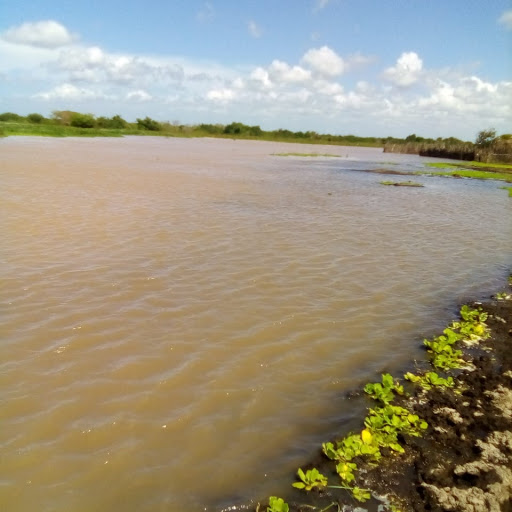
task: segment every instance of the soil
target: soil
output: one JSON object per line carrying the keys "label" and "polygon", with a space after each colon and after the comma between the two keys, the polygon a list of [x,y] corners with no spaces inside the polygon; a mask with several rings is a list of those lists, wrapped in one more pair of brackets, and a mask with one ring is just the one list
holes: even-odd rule
{"label": "soil", "polygon": [[[491,336],[474,348],[464,350],[464,359],[473,362],[474,369],[461,371],[454,377],[457,391],[439,388],[427,391],[410,386],[410,396],[394,403],[412,410],[428,423],[429,427],[421,438],[407,437],[401,440],[406,452],[401,455],[387,454],[378,467],[365,467],[363,461],[356,461],[361,469],[355,485],[370,489],[374,498],[363,504],[356,502],[346,490],[329,488],[321,491],[287,493],[284,497],[290,506],[290,511],[306,512],[326,510],[349,512],[354,511],[382,512],[395,510],[402,512],[512,512],[512,300],[493,300],[483,304],[474,302],[489,314],[487,322]],[[331,462],[320,453],[304,470],[315,467],[328,477],[330,486],[339,480]]]}
{"label": "soil", "polygon": [[435,389],[415,396],[409,401],[416,413],[428,422],[429,428],[422,439],[415,438],[405,439],[406,457],[392,459],[377,469],[369,472],[366,477],[366,484],[381,495],[392,493],[398,497],[403,509],[417,512],[430,511],[507,512],[512,509],[512,302],[508,301],[492,301],[481,306],[489,315],[487,323],[491,331],[491,338],[481,343],[479,349],[469,356],[473,358],[474,370],[461,372],[456,379],[460,394],[450,390]]}

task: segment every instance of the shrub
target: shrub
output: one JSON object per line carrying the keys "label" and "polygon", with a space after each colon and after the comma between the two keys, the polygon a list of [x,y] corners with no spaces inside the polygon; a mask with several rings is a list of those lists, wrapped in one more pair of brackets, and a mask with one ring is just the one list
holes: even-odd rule
{"label": "shrub", "polygon": [[0,121],[5,122],[19,121],[23,121],[23,117],[17,114],[10,112],[6,112],[1,114],[0,115]]}
{"label": "shrub", "polygon": [[27,120],[31,123],[37,124],[41,124],[45,119],[41,114],[37,113],[32,113],[27,115]]}
{"label": "shrub", "polygon": [[143,129],[153,131],[159,131],[163,128],[162,127],[158,122],[148,117],[141,119],[137,118],[137,126],[139,129]]}
{"label": "shrub", "polygon": [[87,114],[73,113],[71,116],[71,120],[70,122],[71,126],[75,127],[84,128],[93,128],[95,125],[95,117],[91,114]]}

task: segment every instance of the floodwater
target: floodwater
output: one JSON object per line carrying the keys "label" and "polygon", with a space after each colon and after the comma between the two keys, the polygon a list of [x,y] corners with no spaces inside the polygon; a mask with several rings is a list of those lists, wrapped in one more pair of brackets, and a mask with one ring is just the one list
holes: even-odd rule
{"label": "floodwater", "polygon": [[[346,394],[386,370],[401,372],[422,356],[421,339],[438,331],[455,315],[460,302],[490,294],[502,283],[512,264],[512,202],[499,183],[419,177],[425,188],[385,187],[378,182],[388,177],[356,171],[369,168],[420,169],[426,160],[416,156],[385,154],[377,149],[307,146],[247,141],[129,137],[122,139],[59,139],[10,137],[0,141],[2,357],[0,361],[0,509],[8,511],[210,511],[288,490],[293,474],[327,439],[358,424],[363,404],[347,399]],[[339,154],[339,158],[282,157],[274,153],[315,151]]]}

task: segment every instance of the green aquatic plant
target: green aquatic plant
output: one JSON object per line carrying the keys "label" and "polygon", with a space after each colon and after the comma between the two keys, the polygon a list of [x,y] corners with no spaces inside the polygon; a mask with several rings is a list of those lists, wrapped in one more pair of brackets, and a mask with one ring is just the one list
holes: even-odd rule
{"label": "green aquatic plant", "polygon": [[512,197],[512,187],[503,186],[498,188],[506,190],[508,190],[508,197]]}
{"label": "green aquatic plant", "polygon": [[446,328],[443,332],[444,334],[434,338],[433,340],[424,340],[424,345],[426,346],[431,357],[431,362],[435,368],[445,371],[450,369],[461,368],[466,362],[461,358],[463,351],[452,348],[455,343],[464,337],[459,333],[450,328]]}
{"label": "green aquatic plant", "polygon": [[382,383],[369,383],[364,386],[364,391],[374,399],[387,404],[393,401],[395,397],[395,393],[401,395],[404,393],[403,387],[388,373],[382,375]]}
{"label": "green aquatic plant", "polygon": [[[512,176],[510,173],[491,170],[471,170],[457,167],[454,171],[432,171],[428,172],[420,171],[416,173],[417,175],[428,174],[438,176],[458,177],[486,180],[490,179],[509,182],[512,181]],[[457,166],[448,166],[452,168]],[[446,163],[445,165],[442,167],[446,167]]]}
{"label": "green aquatic plant", "polygon": [[350,462],[356,457],[363,456],[367,457],[371,461],[376,462],[381,459],[381,454],[378,445],[373,442],[373,437],[368,429],[364,429],[360,434],[349,434],[334,444],[329,442],[322,445],[322,451],[329,459],[341,462],[341,461]]}
{"label": "green aquatic plant", "polygon": [[267,508],[267,512],[289,512],[289,505],[281,498],[273,496],[269,496],[269,505]]}
{"label": "green aquatic plant", "polygon": [[466,322],[470,322],[475,324],[478,323],[483,323],[488,318],[488,314],[481,309],[483,308],[472,309],[467,305],[463,305],[460,311],[461,318]]}
{"label": "green aquatic plant", "polygon": [[320,488],[326,487],[328,482],[327,478],[322,474],[315,468],[306,471],[306,473],[299,467],[297,474],[301,481],[293,483],[293,487],[310,491],[315,487]]}
{"label": "green aquatic plant", "polygon": [[454,382],[453,377],[441,378],[437,373],[433,372],[429,372],[423,375],[416,375],[409,372],[404,375],[405,379],[413,383],[417,384],[424,389],[429,390],[435,387],[441,387],[450,388],[454,387]]}
{"label": "green aquatic plant", "polygon": [[431,343],[432,349],[428,351],[431,355],[431,361],[434,367],[440,370],[445,371],[464,367],[466,363],[461,357],[462,355],[462,350],[454,349],[449,345],[438,344],[435,339],[431,342],[424,341],[427,343]]}
{"label": "green aquatic plant", "polygon": [[369,414],[365,420],[365,424],[367,428],[371,433],[375,443],[381,447],[386,447],[398,453],[403,453],[404,451],[398,440],[398,435],[407,435],[420,437],[423,429],[424,431],[429,425],[417,415],[411,413],[405,408],[398,406],[387,405],[381,408],[370,409]]}
{"label": "green aquatic plant", "polygon": [[360,502],[364,502],[370,499],[371,497],[371,493],[369,489],[366,489],[360,488],[356,486],[351,489],[352,494],[354,498]]}
{"label": "green aquatic plant", "polygon": [[498,292],[495,297],[499,301],[506,300],[510,300],[512,299],[512,295],[506,292]]}
{"label": "green aquatic plant", "polygon": [[455,168],[459,169],[464,168],[475,168],[473,167],[482,168],[488,168],[490,167],[495,168],[508,169],[512,169],[512,164],[489,163],[483,162],[470,161],[463,163],[433,162],[424,164],[428,167],[437,168]]}
{"label": "green aquatic plant", "polygon": [[462,321],[452,323],[452,327],[459,330],[459,333],[461,340],[467,343],[476,343],[482,339],[486,339],[490,336],[488,330],[487,325],[485,322],[489,315],[480,308],[473,309],[466,305],[463,305],[460,311]]}
{"label": "green aquatic plant", "polygon": [[354,472],[357,471],[357,465],[354,463],[342,461],[336,465],[336,470],[342,481],[349,483],[355,479],[355,475]]}

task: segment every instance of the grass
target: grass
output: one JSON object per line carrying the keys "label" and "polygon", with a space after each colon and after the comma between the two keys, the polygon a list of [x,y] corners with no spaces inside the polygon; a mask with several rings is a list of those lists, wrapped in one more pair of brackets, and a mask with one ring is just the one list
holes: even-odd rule
{"label": "grass", "polygon": [[466,163],[456,163],[458,164],[453,163],[441,162],[429,163],[425,164],[429,167],[440,168],[448,168],[452,167],[459,168],[468,168],[481,167],[488,168],[490,167],[495,168],[508,169],[512,170],[512,164],[487,163],[483,162],[469,161]]}
{"label": "grass", "polygon": [[389,181],[381,181],[380,184],[384,185],[395,186],[416,187],[424,187],[424,185],[416,182],[408,181],[399,182]]}
{"label": "grass", "polygon": [[503,181],[512,182],[512,164],[505,164],[476,162],[475,161],[464,163],[451,163],[443,162],[427,163],[426,166],[435,169],[453,169],[449,171],[436,171],[426,172],[421,171],[417,174],[432,174],[444,176],[451,176],[468,178],[486,180],[490,179]]}
{"label": "grass", "polygon": [[503,181],[512,182],[512,173],[507,173],[488,171],[466,170],[461,168],[457,168],[457,170],[448,172],[436,172],[426,173],[421,171],[417,174],[433,174],[443,176],[451,176],[468,178],[486,180],[490,179]]}
{"label": "grass", "polygon": [[296,153],[292,152],[290,153],[275,153],[271,155],[274,156],[278,156],[285,157],[289,156],[306,157],[340,157],[340,155],[331,154],[325,153]]}
{"label": "grass", "polygon": [[500,189],[503,189],[508,190],[508,196],[511,197],[512,197],[512,187],[502,186],[504,187],[500,187]]}
{"label": "grass", "polygon": [[[81,128],[55,124],[48,120],[40,124],[21,121],[10,121],[0,122],[0,136],[35,136],[58,137],[120,137],[130,135],[176,137],[186,138],[195,137],[203,137],[227,139],[257,140],[315,145],[374,147],[383,147],[383,143],[379,141],[372,142],[368,141],[344,139],[339,137],[335,139],[330,136],[320,136],[313,138],[308,138],[290,135],[285,137],[273,132],[264,132],[260,135],[212,133],[202,129],[198,126],[177,126],[166,123],[161,123],[161,130],[155,131],[140,129],[133,123],[129,123],[127,127],[123,129]],[[302,156],[339,156],[324,154],[301,155]]]}
{"label": "grass", "polygon": [[51,124],[15,123],[2,123],[0,131],[4,136],[14,135],[19,136],[74,137],[121,137],[128,134],[129,130],[101,129],[97,128],[80,128]]}

